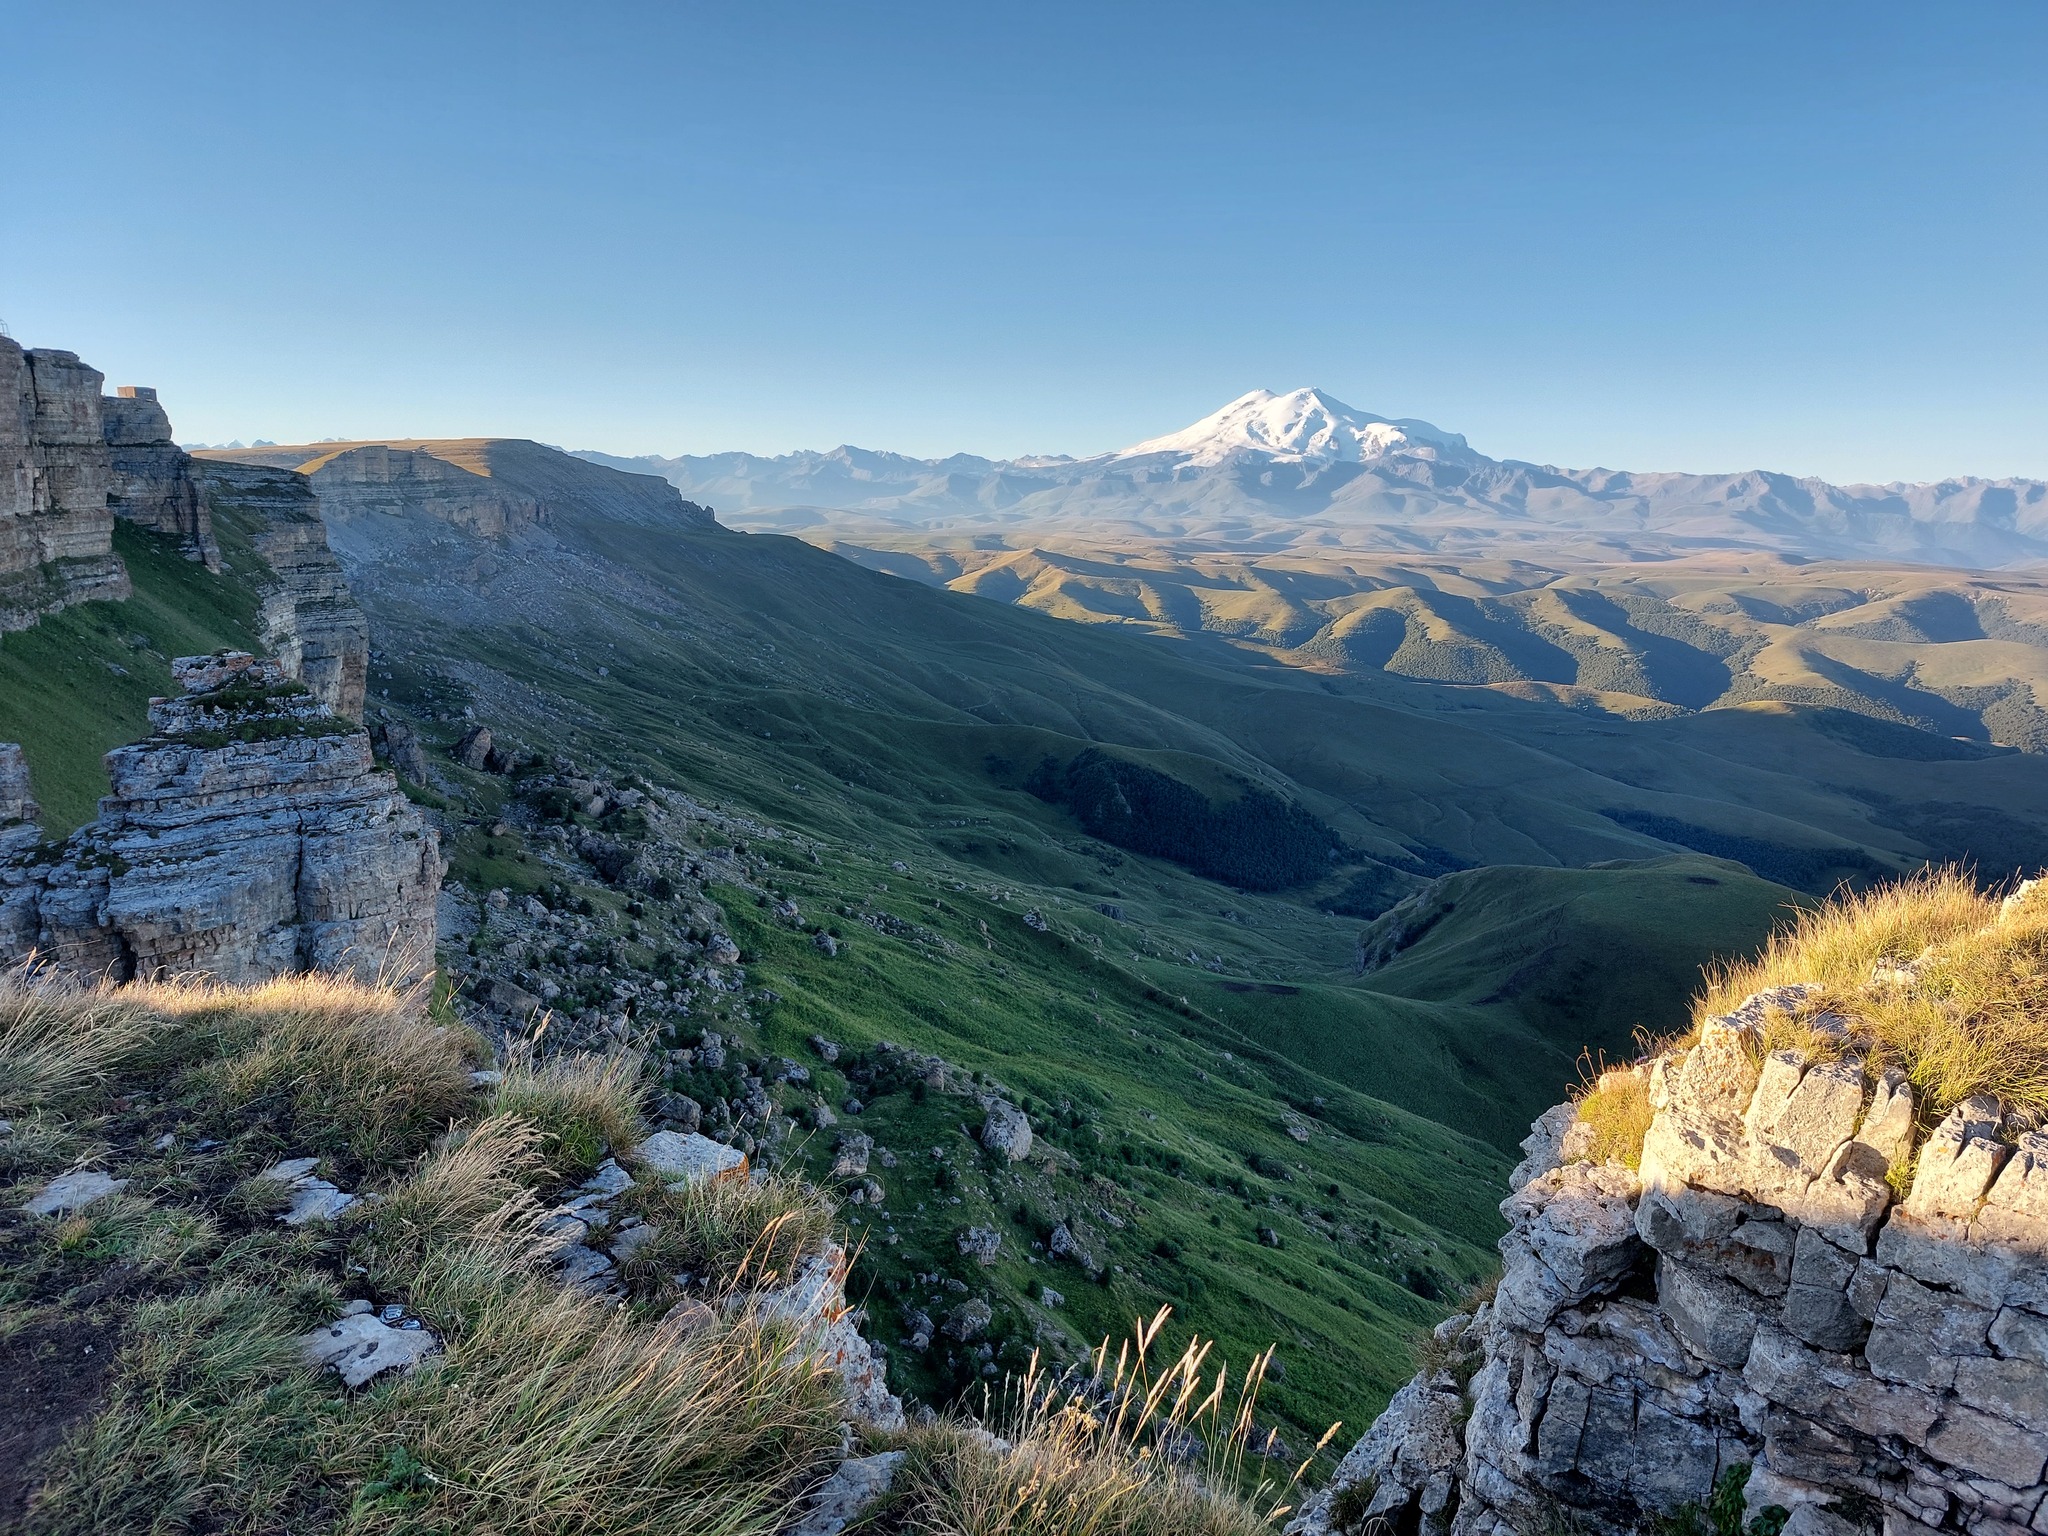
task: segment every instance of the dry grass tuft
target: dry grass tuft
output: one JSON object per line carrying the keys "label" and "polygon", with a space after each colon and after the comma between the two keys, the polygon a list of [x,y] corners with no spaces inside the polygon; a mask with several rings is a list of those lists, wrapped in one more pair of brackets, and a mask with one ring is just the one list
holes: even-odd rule
{"label": "dry grass tuft", "polygon": [[409,997],[329,976],[292,976],[245,988],[190,983],[150,984],[130,988],[192,1032],[212,1036],[221,1058],[198,1068],[227,1109],[267,1119],[283,1143],[336,1157],[358,1172],[388,1167],[416,1154],[475,1104],[466,1059],[471,1037],[432,1022]]}
{"label": "dry grass tuft", "polygon": [[617,1202],[618,1214],[640,1216],[656,1233],[621,1264],[622,1276],[638,1296],[661,1296],[674,1289],[670,1277],[686,1271],[719,1288],[734,1284],[775,1285],[789,1280],[802,1258],[821,1252],[832,1231],[835,1213],[828,1196],[798,1179],[772,1174],[760,1180],[733,1177],[702,1181],[674,1188],[652,1182],[640,1182]]}
{"label": "dry grass tuft", "polygon": [[588,1175],[609,1150],[628,1147],[639,1137],[643,1066],[637,1054],[561,1054],[537,1062],[524,1052],[510,1061],[490,1101],[493,1112],[521,1117],[536,1127],[543,1137],[545,1173],[564,1183]]}
{"label": "dry grass tuft", "polygon": [[[1271,1351],[1257,1358],[1232,1392],[1226,1369],[1205,1375],[1210,1344],[1198,1340],[1156,1374],[1149,1356],[1171,1309],[1140,1325],[1111,1363],[1105,1340],[1088,1381],[1046,1378],[1036,1364],[1010,1383],[988,1416],[991,1429],[1010,1443],[1006,1449],[958,1426],[942,1426],[912,1435],[903,1497],[892,1509],[907,1531],[943,1536],[1245,1536],[1271,1532],[1286,1510],[1290,1487],[1262,1479],[1247,1496],[1228,1492],[1244,1483],[1256,1403]],[[1204,1464],[1175,1458],[1176,1449],[1206,1447]]]}
{"label": "dry grass tuft", "polygon": [[471,1322],[445,1358],[389,1388],[376,1423],[355,1449],[404,1474],[382,1477],[383,1493],[359,1495],[344,1529],[355,1534],[485,1528],[506,1536],[642,1536],[685,1531],[713,1536],[766,1536],[828,1467],[844,1410],[837,1383],[798,1353],[798,1341],[737,1316],[697,1326],[636,1327],[624,1313],[535,1278],[509,1280],[487,1266],[444,1265],[436,1280],[443,1288],[473,1287],[456,1300]]}
{"label": "dry grass tuft", "polygon": [[0,1115],[14,1116],[37,1109],[66,1107],[104,1085],[113,1073],[141,1053],[167,1026],[167,1020],[131,989],[79,985],[50,975],[16,970],[0,976]]}
{"label": "dry grass tuft", "polygon": [[394,1289],[408,1284],[436,1248],[485,1248],[499,1270],[518,1271],[529,1267],[561,1245],[542,1237],[537,1229],[545,1213],[530,1187],[541,1160],[540,1135],[530,1123],[516,1116],[498,1114],[450,1135],[380,1200],[364,1208],[361,1239],[353,1246],[358,1260],[384,1285]]}
{"label": "dry grass tuft", "polygon": [[1618,1161],[1632,1170],[1640,1166],[1643,1144],[1654,1115],[1649,1096],[1648,1073],[1638,1069],[1622,1066],[1600,1072],[1574,1094],[1577,1119],[1590,1128],[1591,1138],[1585,1153],[1594,1162]]}
{"label": "dry grass tuft", "polygon": [[[1842,896],[1791,921],[1756,960],[1714,974],[1695,1011],[1700,1019],[1728,1010],[1759,989],[1794,982],[1818,982],[1823,990],[1793,1014],[1774,1012],[1765,1022],[1766,1049],[1796,1048],[1819,1060],[1839,1053],[1848,1042],[1812,1027],[1810,1020],[1824,1008],[1852,1019],[1855,1041],[1875,1069],[1897,1067],[1911,1080],[1922,1115],[1937,1116],[1972,1094],[1991,1093],[2013,1108],[2048,1115],[2048,901],[2021,900],[2001,920],[1999,900],[1976,889],[1965,874],[1948,868],[1885,887]],[[1872,972],[1901,966],[1915,973],[1909,984]]]}

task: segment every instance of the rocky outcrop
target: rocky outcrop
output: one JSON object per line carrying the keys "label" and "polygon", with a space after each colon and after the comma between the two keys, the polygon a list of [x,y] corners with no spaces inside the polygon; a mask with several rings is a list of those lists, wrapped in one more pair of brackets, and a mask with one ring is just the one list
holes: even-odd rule
{"label": "rocky outcrop", "polygon": [[152,702],[152,737],[106,755],[112,786],[97,821],[79,830],[51,860],[31,846],[0,866],[0,961],[40,960],[74,972],[123,978],[195,971],[236,983],[314,968],[403,983],[432,971],[441,862],[437,839],[388,774],[375,768],[367,733],[333,714],[277,662],[229,653],[174,662],[186,695]]}
{"label": "rocky outcrop", "polygon": [[[1440,1328],[1432,1365],[1406,1388],[1289,1529],[1320,1534],[1380,1517],[1398,1529],[1490,1536],[1539,1529],[1636,1530],[1742,1483],[1750,1518],[1782,1510],[1788,1531],[1922,1536],[1933,1530],[2000,1536],[2048,1530],[2048,1137],[1988,1099],[1968,1099],[1919,1136],[1913,1090],[1897,1072],[1867,1070],[1852,1022],[1824,1013],[1800,987],[1775,989],[1704,1025],[1695,1042],[1634,1069],[1654,1111],[1637,1170],[1583,1160],[1583,1132],[1567,1107],[1538,1121],[1506,1202],[1502,1283],[1492,1301]],[[1763,1016],[1771,1008],[1803,1010],[1818,1042],[1810,1051],[1763,1050]]]}
{"label": "rocky outcrop", "polygon": [[104,377],[69,352],[24,348],[0,335],[0,630],[23,628],[74,602],[126,598],[131,590],[125,567],[112,549],[111,470],[102,425],[100,388]]}
{"label": "rocky outcrop", "polygon": [[297,468],[310,478],[322,501],[341,516],[425,514],[484,538],[498,538],[540,525],[545,514],[540,502],[484,475],[426,451],[376,444],[345,447],[308,460]]}
{"label": "rocky outcrop", "polygon": [[0,744],[0,859],[24,851],[40,840],[40,830],[36,825],[41,810],[32,796],[27,764],[21,748],[18,744]]}
{"label": "rocky outcrop", "polygon": [[204,562],[209,570],[220,571],[221,556],[194,461],[171,438],[171,423],[153,388],[123,385],[114,396],[101,399],[101,423],[109,461],[108,506],[113,515],[177,539],[187,558]]}
{"label": "rocky outcrop", "polygon": [[368,620],[348,587],[340,564],[329,547],[321,506],[308,479],[293,472],[231,461],[196,461],[202,491],[212,511],[245,532],[272,574],[263,581],[261,619],[263,644],[335,715],[360,720],[367,690]]}
{"label": "rocky outcrop", "polygon": [[664,528],[716,529],[708,510],[683,500],[675,488],[656,476],[620,472],[525,439],[477,438],[336,443],[202,451],[202,457],[289,469],[306,474],[339,525],[399,517],[440,521],[487,540],[511,538],[564,522],[592,519]]}

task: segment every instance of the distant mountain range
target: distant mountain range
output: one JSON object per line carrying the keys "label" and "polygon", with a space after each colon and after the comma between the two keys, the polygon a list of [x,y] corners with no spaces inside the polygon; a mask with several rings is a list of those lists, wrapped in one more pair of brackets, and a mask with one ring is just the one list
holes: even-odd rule
{"label": "distant mountain range", "polygon": [[1566,468],[1490,458],[1429,423],[1359,411],[1314,388],[1283,394],[1257,389],[1183,430],[1090,458],[1043,457],[1001,461],[965,454],[930,460],[848,446],[767,457],[739,452],[674,458],[579,453],[591,462],[662,476],[736,528],[804,534],[1013,532],[1025,527],[1105,539],[1171,540],[1181,548],[1258,553],[1293,550],[1570,555],[1597,560],[1747,549],[1806,559],[1888,559],[1982,569],[2048,561],[2048,481],[1964,477],[1931,484],[1845,485],[1759,470],[1709,475]]}

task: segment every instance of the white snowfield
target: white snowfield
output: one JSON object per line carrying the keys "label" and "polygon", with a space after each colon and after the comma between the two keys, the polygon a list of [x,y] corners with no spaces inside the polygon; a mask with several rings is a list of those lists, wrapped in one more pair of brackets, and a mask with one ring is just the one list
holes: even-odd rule
{"label": "white snowfield", "polygon": [[1401,451],[1431,458],[1443,453],[1469,454],[1466,438],[1415,419],[1391,419],[1355,409],[1312,387],[1281,394],[1261,388],[1247,393],[1181,431],[1148,440],[1103,457],[1115,461],[1155,455],[1177,455],[1190,467],[1218,466],[1252,455],[1282,462],[1369,462]]}

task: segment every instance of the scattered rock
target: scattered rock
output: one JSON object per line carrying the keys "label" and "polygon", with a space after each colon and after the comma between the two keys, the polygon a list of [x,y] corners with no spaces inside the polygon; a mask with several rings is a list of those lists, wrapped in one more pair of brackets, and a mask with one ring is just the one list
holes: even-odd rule
{"label": "scattered rock", "polygon": [[21,1207],[28,1215],[47,1216],[81,1209],[128,1186],[129,1180],[115,1179],[102,1172],[91,1170],[78,1170],[58,1176]]}
{"label": "scattered rock", "polygon": [[888,1490],[906,1453],[896,1451],[845,1460],[812,1496],[800,1521],[787,1532],[787,1536],[839,1536]]}
{"label": "scattered rock", "polygon": [[873,1138],[866,1133],[848,1132],[837,1137],[834,1144],[835,1158],[829,1176],[836,1180],[855,1179],[867,1173],[874,1146]]}
{"label": "scattered rock", "polygon": [[991,1266],[996,1262],[1002,1243],[1002,1234],[993,1227],[970,1227],[957,1235],[957,1244],[960,1252],[965,1256],[971,1256],[982,1266]]}
{"label": "scattered rock", "polygon": [[948,1336],[961,1343],[971,1342],[982,1335],[993,1320],[993,1310],[988,1303],[977,1298],[960,1304],[951,1310],[942,1324],[942,1331]]}
{"label": "scattered rock", "polygon": [[841,1054],[841,1047],[836,1043],[820,1035],[814,1034],[808,1038],[807,1045],[827,1064],[837,1063]]}
{"label": "scattered rock", "polygon": [[557,1273],[565,1285],[578,1289],[600,1292],[613,1283],[614,1262],[608,1255],[581,1244],[573,1244],[562,1249],[556,1256]]}
{"label": "scattered rock", "polygon": [[302,1355],[310,1365],[332,1367],[349,1388],[360,1388],[386,1372],[407,1370],[440,1349],[439,1342],[429,1330],[416,1325],[411,1329],[394,1328],[366,1311],[346,1313],[335,1322],[300,1338]]}

